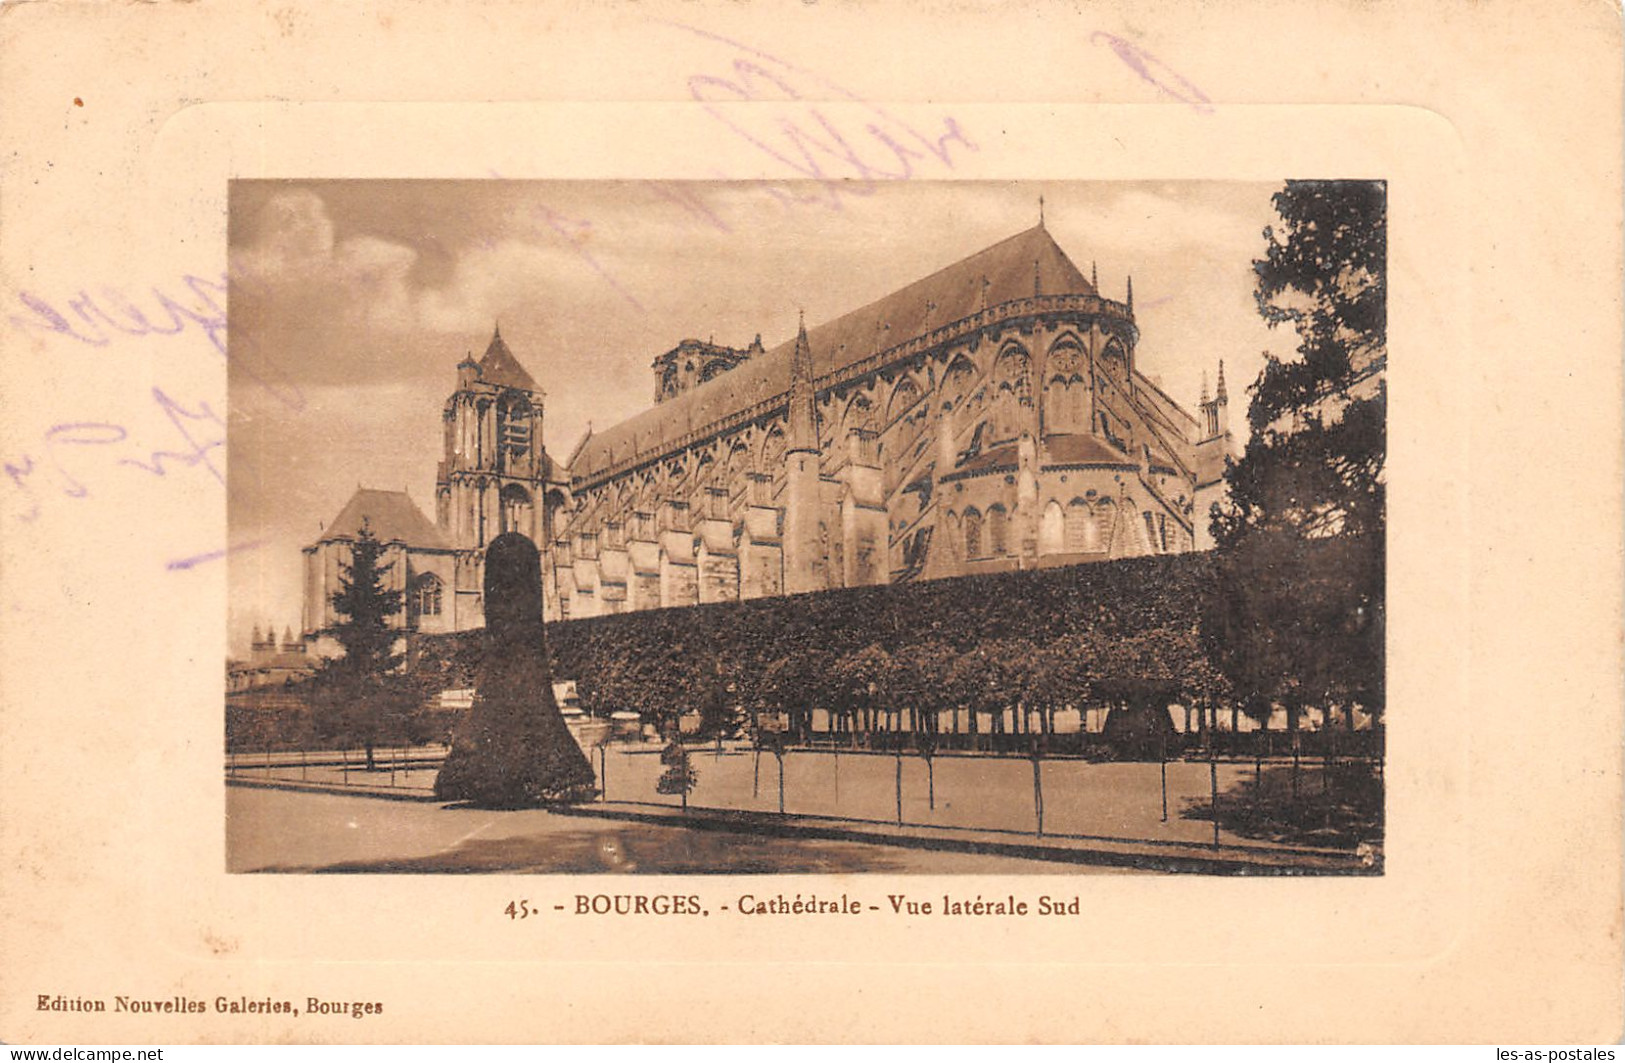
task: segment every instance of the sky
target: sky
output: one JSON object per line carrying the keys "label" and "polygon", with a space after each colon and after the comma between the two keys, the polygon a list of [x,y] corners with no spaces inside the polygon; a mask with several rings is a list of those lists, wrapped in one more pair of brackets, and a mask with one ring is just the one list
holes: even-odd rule
{"label": "sky", "polygon": [[1132,274],[1139,331],[1137,366],[1194,413],[1202,383],[1224,359],[1237,442],[1244,440],[1246,388],[1263,365],[1263,351],[1290,352],[1297,337],[1265,327],[1254,306],[1251,261],[1262,253],[1276,184],[1224,182],[897,182],[863,186],[745,182],[235,181],[229,207],[228,523],[231,544],[228,614],[231,653],[245,655],[252,625],[300,629],[302,553],[359,486],[407,491],[432,521],[442,410],[464,354],[482,355],[497,322],[507,344],[544,390],[544,444],[557,461],[566,459],[590,424],[605,429],[653,403],[652,359],[687,337],[744,347],[759,333],[768,349],[794,336],[799,309],[811,325],[830,320],[1037,223],[1042,198],[1045,225],[1084,274],[1095,267],[1103,295],[1122,300]]}

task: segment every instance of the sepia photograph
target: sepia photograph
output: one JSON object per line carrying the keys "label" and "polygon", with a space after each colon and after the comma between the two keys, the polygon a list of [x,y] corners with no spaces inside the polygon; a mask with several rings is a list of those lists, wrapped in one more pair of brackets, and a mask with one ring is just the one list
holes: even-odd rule
{"label": "sepia photograph", "polygon": [[229,542],[229,615],[224,768],[231,872],[1021,873],[1380,874],[1383,868],[1386,194],[1382,181],[1015,183],[520,182],[235,180],[229,192]]}

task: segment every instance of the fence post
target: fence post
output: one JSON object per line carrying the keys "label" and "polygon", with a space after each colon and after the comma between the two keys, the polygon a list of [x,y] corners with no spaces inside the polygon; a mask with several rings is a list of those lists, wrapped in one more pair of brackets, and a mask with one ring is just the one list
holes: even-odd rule
{"label": "fence post", "polygon": [[1161,821],[1166,823],[1168,819],[1168,805],[1166,745],[1166,736],[1162,736],[1159,740],[1159,764],[1161,776],[1161,800],[1162,806]]}
{"label": "fence post", "polygon": [[901,770],[902,772],[902,759],[900,750],[894,753],[895,769],[895,783],[897,823],[901,827],[903,820]]}
{"label": "fence post", "polygon": [[1042,786],[1041,759],[1035,746],[1031,756],[1033,771],[1036,823],[1036,836],[1043,837],[1043,818],[1044,812]]}
{"label": "fence post", "polygon": [[1219,837],[1220,829],[1217,805],[1218,792],[1217,785],[1216,760],[1210,747],[1210,813],[1213,825],[1213,849],[1219,848]]}
{"label": "fence post", "polygon": [[601,744],[598,748],[600,763],[600,775],[601,803],[607,803],[607,744]]}
{"label": "fence post", "polygon": [[347,749],[341,749],[342,779],[343,785],[348,785],[348,766]]}

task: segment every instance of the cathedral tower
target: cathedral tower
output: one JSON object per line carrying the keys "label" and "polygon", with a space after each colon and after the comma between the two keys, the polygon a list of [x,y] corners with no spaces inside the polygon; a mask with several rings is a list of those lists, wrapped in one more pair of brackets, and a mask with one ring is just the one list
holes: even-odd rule
{"label": "cathedral tower", "polygon": [[458,555],[457,594],[462,598],[479,599],[484,548],[502,532],[521,532],[544,550],[551,539],[544,496],[549,463],[542,441],[544,393],[509,350],[497,327],[483,357],[477,362],[470,356],[458,365],[457,388],[446,402],[443,413],[444,441],[436,491],[438,526]]}

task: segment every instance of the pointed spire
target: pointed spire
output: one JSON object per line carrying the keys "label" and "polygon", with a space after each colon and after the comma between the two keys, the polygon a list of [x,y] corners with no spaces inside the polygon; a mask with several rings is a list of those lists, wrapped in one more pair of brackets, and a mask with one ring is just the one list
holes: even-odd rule
{"label": "pointed spire", "polygon": [[798,312],[798,332],[792,360],[792,371],[793,383],[799,383],[804,379],[810,382],[812,378],[812,361],[809,341],[805,325],[804,309]]}
{"label": "pointed spire", "polygon": [[817,435],[813,362],[803,311],[798,316],[798,332],[792,358],[790,397],[788,414],[789,426],[789,445],[791,450],[817,450]]}
{"label": "pointed spire", "polygon": [[257,648],[263,642],[261,630],[257,622],[253,626],[251,637],[251,645]]}
{"label": "pointed spire", "polygon": [[1209,393],[1209,385],[1208,376],[1204,368],[1201,378],[1201,390],[1199,403],[1202,407],[1208,405],[1210,400]]}
{"label": "pointed spire", "polygon": [[1098,293],[1098,275],[1095,261],[1091,260],[1091,285]]}
{"label": "pointed spire", "polygon": [[1044,198],[1041,193],[1038,198],[1039,216],[1039,226],[1042,230],[1045,224]]}
{"label": "pointed spire", "polygon": [[1227,403],[1227,395],[1226,384],[1224,374],[1224,364],[1222,358],[1219,362],[1215,401],[1221,403]]}
{"label": "pointed spire", "polygon": [[1127,307],[1132,313],[1134,300],[1133,295],[1132,277],[1130,274],[1127,279]]}
{"label": "pointed spire", "polygon": [[290,626],[285,625],[281,646],[285,649],[293,645],[294,641]]}

